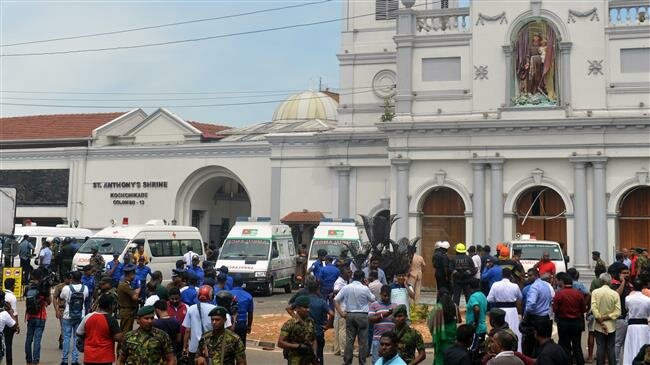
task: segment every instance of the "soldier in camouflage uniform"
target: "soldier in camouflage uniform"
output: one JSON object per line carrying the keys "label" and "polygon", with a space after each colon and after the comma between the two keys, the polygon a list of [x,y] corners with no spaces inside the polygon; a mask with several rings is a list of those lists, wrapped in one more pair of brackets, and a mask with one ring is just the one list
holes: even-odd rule
{"label": "soldier in camouflage uniform", "polygon": [[518,336],[514,333],[505,320],[506,313],[503,309],[497,308],[493,308],[488,312],[489,316],[489,322],[492,329],[490,331],[487,335],[484,343],[485,347],[485,355],[482,360],[483,364],[496,355],[497,354],[492,352],[494,347],[493,344],[495,334],[500,331],[504,331],[511,335],[514,339],[514,348],[516,352],[518,348]]}
{"label": "soldier in camouflage uniform", "polygon": [[246,365],[245,347],[241,339],[232,331],[224,328],[227,312],[226,308],[218,306],[212,309],[209,313],[213,329],[214,330],[204,333],[200,340],[196,355],[196,365],[207,365],[210,359],[213,365]]}
{"label": "soldier in camouflage uniform", "polygon": [[288,365],[317,365],[321,363],[316,355],[317,346],[315,332],[315,323],[309,316],[309,306],[310,302],[309,297],[305,295],[301,295],[294,301],[297,317],[289,319],[282,327],[278,341],[278,347],[284,349],[284,353]]}
{"label": "soldier in camouflage uniform", "polygon": [[91,248],[92,255],[89,260],[89,264],[93,267],[93,273],[95,277],[95,281],[98,282],[101,278],[103,272],[105,268],[105,261],[102,255],[98,253],[98,248],[95,246]]}
{"label": "soldier in camouflage uniform", "polygon": [[139,328],[130,332],[126,333],[124,340],[120,349],[118,363],[122,365],[176,365],[176,360],[173,350],[171,341],[168,335],[163,331],[153,327],[154,309],[152,306],[144,306],[137,313]]}
{"label": "soldier in camouflage uniform", "polygon": [[406,305],[400,305],[394,310],[393,315],[395,326],[394,332],[395,332],[398,338],[398,351],[400,356],[405,363],[410,364],[418,364],[424,360],[426,356],[422,335],[416,330],[410,327],[407,321],[408,319]]}
{"label": "soldier in camouflage uniform", "polygon": [[599,251],[593,251],[592,254],[592,260],[596,262],[595,269],[594,267],[595,272],[605,272],[607,271],[607,267],[605,262],[601,259],[600,255],[601,255]]}
{"label": "soldier in camouflage uniform", "polygon": [[[100,279],[99,284],[99,290],[96,291],[96,295],[92,307],[93,312],[97,310],[99,297],[105,294],[110,295],[114,298],[114,303],[118,303],[117,302],[118,297],[116,288],[112,288],[112,278],[109,276],[105,276]],[[112,312],[115,316],[117,307],[116,305]]]}

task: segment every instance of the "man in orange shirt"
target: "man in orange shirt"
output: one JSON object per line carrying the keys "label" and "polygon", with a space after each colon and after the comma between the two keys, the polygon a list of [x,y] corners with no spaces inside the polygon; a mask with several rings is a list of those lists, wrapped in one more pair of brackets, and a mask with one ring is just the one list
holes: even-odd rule
{"label": "man in orange shirt", "polygon": [[550,260],[550,256],[548,252],[544,251],[541,260],[532,267],[535,268],[539,271],[540,276],[546,273],[550,274],[551,276],[555,276],[556,272],[556,268],[554,263]]}

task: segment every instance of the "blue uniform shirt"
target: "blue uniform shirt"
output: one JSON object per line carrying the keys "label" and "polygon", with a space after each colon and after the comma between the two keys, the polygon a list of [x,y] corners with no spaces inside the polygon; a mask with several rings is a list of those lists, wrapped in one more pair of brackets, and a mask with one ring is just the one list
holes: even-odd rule
{"label": "blue uniform shirt", "polygon": [[328,264],[321,267],[317,275],[316,276],[319,280],[321,282],[322,288],[328,289],[332,289],[336,281],[340,275],[340,272],[338,268],[332,264]]}
{"label": "blue uniform shirt", "polygon": [[189,286],[189,287],[181,292],[181,301],[187,305],[188,307],[197,303],[198,303],[198,293],[196,288],[191,286]]}
{"label": "blue uniform shirt", "polygon": [[120,262],[117,263],[117,264],[113,261],[109,261],[106,266],[108,271],[109,270],[113,269],[112,268],[116,266],[116,267],[111,276],[111,278],[115,281],[119,281],[120,279],[123,275],[124,264]]}
{"label": "blue uniform shirt", "polygon": [[94,293],[95,283],[94,276],[89,276],[83,275],[81,279],[81,284],[85,285],[88,289],[89,298],[90,296],[91,298],[93,291]]}
{"label": "blue uniform shirt", "polygon": [[236,287],[229,291],[231,292],[237,303],[237,325],[246,325],[248,316],[249,313],[253,313],[254,307],[254,303],[252,295],[240,287]]}
{"label": "blue uniform shirt", "polygon": [[187,267],[186,272],[191,273],[198,278],[198,284],[200,287],[203,283],[204,279],[204,272],[202,268],[197,266],[191,266]]}
{"label": "blue uniform shirt", "polygon": [[141,267],[140,265],[136,266],[135,275],[138,280],[143,283],[145,283],[147,279],[148,278],[146,277],[151,275],[151,269],[147,266],[145,265]]}
{"label": "blue uniform shirt", "polygon": [[234,287],[234,281],[232,277],[228,275],[226,280],[225,289],[228,290],[232,290]]}
{"label": "blue uniform shirt", "polygon": [[494,265],[494,266],[484,271],[482,275],[481,276],[481,280],[487,282],[488,284],[488,289],[491,288],[494,283],[502,280],[502,267],[499,265]]}

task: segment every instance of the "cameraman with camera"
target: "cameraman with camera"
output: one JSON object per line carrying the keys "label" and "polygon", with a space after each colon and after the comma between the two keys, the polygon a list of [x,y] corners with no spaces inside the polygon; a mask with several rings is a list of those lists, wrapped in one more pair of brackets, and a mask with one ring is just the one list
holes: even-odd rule
{"label": "cameraman with camera", "polygon": [[29,365],[39,363],[40,359],[41,341],[47,317],[46,307],[51,304],[50,289],[52,284],[47,271],[40,268],[32,271],[29,283],[25,291],[26,312],[27,330],[25,346],[26,363]]}

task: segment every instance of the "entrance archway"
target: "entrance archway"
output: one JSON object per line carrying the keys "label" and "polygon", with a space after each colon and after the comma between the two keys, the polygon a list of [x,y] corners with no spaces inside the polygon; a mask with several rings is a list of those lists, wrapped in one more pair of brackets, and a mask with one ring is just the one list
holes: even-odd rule
{"label": "entrance archway", "polygon": [[218,166],[208,166],[196,171],[186,179],[178,191],[176,199],[176,217],[179,225],[191,225],[198,228],[205,242],[220,245],[238,216],[251,216],[251,200],[248,192],[238,177],[229,170]]}
{"label": "entrance archway", "polygon": [[621,199],[619,207],[618,228],[618,239],[619,249],[637,247],[650,247],[650,186],[637,186],[627,191]]}
{"label": "entrance archway", "polygon": [[422,255],[427,264],[423,271],[423,286],[428,287],[435,287],[434,272],[431,262],[434,250],[434,243],[437,241],[448,241],[452,244],[456,242],[465,242],[465,205],[461,196],[453,189],[446,187],[436,187],[428,193],[422,205]]}
{"label": "entrance archway", "polygon": [[515,213],[517,217],[515,230],[517,233],[534,235],[539,240],[547,240],[559,242],[566,253],[566,248],[567,236],[566,207],[560,195],[554,189],[544,186],[534,186],[523,191],[519,196],[517,200]]}

